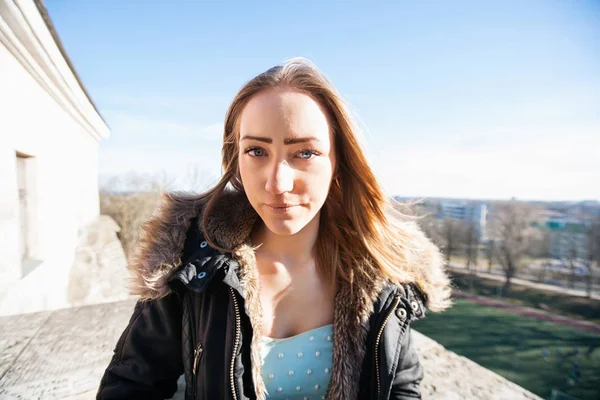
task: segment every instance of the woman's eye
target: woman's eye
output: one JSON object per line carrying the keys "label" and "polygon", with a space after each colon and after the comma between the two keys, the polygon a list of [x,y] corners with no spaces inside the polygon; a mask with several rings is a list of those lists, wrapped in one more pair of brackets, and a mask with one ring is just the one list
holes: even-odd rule
{"label": "woman's eye", "polygon": [[311,157],[318,154],[315,151],[306,149],[301,151],[297,154],[299,154],[300,158],[304,159],[308,159],[313,158]]}
{"label": "woman's eye", "polygon": [[246,153],[250,153],[250,155],[256,157],[260,157],[264,156],[264,149],[260,148],[251,148],[246,150]]}

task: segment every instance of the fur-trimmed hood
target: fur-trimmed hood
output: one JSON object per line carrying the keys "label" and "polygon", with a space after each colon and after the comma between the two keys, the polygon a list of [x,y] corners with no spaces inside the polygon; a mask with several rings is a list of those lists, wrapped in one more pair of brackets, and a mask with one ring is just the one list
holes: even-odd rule
{"label": "fur-trimmed hood", "polygon": [[[442,259],[438,250],[411,220],[406,226],[417,243],[422,245],[416,256],[411,254],[411,267],[418,269],[419,282],[389,282],[380,274],[363,272],[354,274],[354,285],[340,283],[335,297],[333,366],[328,399],[356,398],[361,367],[364,356],[364,345],[369,331],[368,320],[383,289],[392,285],[418,287],[418,295],[431,309],[442,309],[447,304],[450,292],[449,281],[444,271]],[[145,300],[165,297],[170,291],[169,280],[181,267],[186,235],[192,222],[202,223],[204,200],[199,200],[197,196],[181,194],[164,194],[162,202],[154,214],[143,226],[133,263],[129,266],[132,276],[131,292]],[[238,274],[245,301],[244,305],[253,327],[253,336],[251,342],[252,372],[258,399],[263,399],[266,389],[261,375],[260,348],[262,312],[259,297],[259,279],[254,252],[249,242],[249,237],[258,217],[243,192],[226,191],[221,196],[213,212],[208,216],[205,233],[217,246],[233,250],[232,257],[239,262]]]}
{"label": "fur-trimmed hood", "polygon": [[[181,266],[183,251],[187,233],[193,220],[197,221],[200,231],[203,218],[203,207],[206,201],[193,194],[177,193],[165,193],[154,213],[142,226],[132,262],[129,266],[131,275],[130,292],[145,300],[160,298],[168,295],[171,289],[168,283],[170,278]],[[218,246],[228,249],[239,249],[248,243],[249,236],[258,216],[243,193],[228,191],[222,194],[214,211],[208,219],[206,231],[211,240]]]}

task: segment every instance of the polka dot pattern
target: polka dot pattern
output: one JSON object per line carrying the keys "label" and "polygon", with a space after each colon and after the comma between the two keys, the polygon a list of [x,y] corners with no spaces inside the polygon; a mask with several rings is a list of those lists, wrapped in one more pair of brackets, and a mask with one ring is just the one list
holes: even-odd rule
{"label": "polka dot pattern", "polygon": [[333,352],[333,325],[326,325],[289,338],[281,339],[263,337],[261,355],[263,364],[262,369],[263,377],[269,394],[266,398],[279,400],[288,399],[323,399],[330,381]]}

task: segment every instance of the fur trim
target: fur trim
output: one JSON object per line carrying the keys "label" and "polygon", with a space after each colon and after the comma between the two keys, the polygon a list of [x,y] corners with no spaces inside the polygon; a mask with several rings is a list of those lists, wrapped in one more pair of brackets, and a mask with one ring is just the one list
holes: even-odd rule
{"label": "fur trim", "polygon": [[[143,226],[134,262],[130,267],[133,276],[132,293],[146,299],[161,298],[169,293],[168,281],[181,264],[181,256],[191,220],[196,217],[201,228],[204,202],[196,196],[183,194],[163,195],[163,201],[151,219]],[[341,282],[335,298],[334,325],[334,341],[332,375],[328,390],[327,399],[356,399],[366,341],[369,330],[368,321],[378,297],[386,282],[379,272],[356,268],[353,278],[354,286]],[[258,216],[243,193],[227,191],[222,194],[216,207],[207,218],[205,234],[208,239],[223,248],[232,250],[232,256],[241,264],[238,273],[245,300],[245,308],[253,327],[251,347],[252,372],[257,398],[261,400],[266,398],[266,387],[261,374],[260,343],[262,331],[262,309],[260,303],[260,284],[254,251],[249,242],[249,236]],[[423,293],[428,307],[435,311],[447,308],[450,288],[448,279],[444,271],[442,258],[436,246],[431,243],[412,221],[400,228],[407,230],[413,239],[407,263],[418,272],[418,282],[401,282],[416,284]]]}
{"label": "fur trim", "polygon": [[181,257],[186,237],[192,218],[200,214],[202,204],[192,196],[177,194],[163,194],[161,202],[150,219],[141,227],[140,234],[132,262],[128,267],[131,273],[131,280],[129,286],[131,294],[139,296],[141,300],[146,300],[160,298],[169,294],[170,290],[168,283],[169,279],[181,264]]}
{"label": "fur trim", "polygon": [[[245,244],[249,241],[249,236],[258,218],[258,215],[248,201],[245,193],[230,191],[226,191],[220,197],[217,205],[207,219],[206,233],[209,239],[213,241],[219,246],[228,249],[236,249],[240,246]],[[200,218],[199,225],[203,224]]]}
{"label": "fur trim", "polygon": [[355,284],[353,288],[347,283],[342,283],[335,297],[334,326],[334,346],[333,351],[332,374],[327,394],[327,399],[357,399],[362,363],[365,356],[365,345],[369,331],[368,320],[378,296],[384,285],[385,281],[377,275],[370,275],[364,272],[354,277]]}
{"label": "fur trim", "polygon": [[418,277],[416,282],[404,282],[407,283],[415,283],[425,298],[425,305],[433,312],[443,311],[451,306],[451,283],[444,267],[445,264],[442,255],[437,246],[429,240],[414,221],[410,221],[407,225],[405,229],[412,233],[414,251],[408,265],[417,267],[419,272]]}

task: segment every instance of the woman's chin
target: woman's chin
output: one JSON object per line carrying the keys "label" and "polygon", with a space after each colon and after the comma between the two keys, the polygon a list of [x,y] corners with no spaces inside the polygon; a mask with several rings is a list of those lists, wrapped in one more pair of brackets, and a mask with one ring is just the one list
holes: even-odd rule
{"label": "woman's chin", "polygon": [[299,232],[306,226],[306,222],[293,219],[271,219],[267,221],[264,221],[266,226],[273,234],[286,236],[293,235]]}

